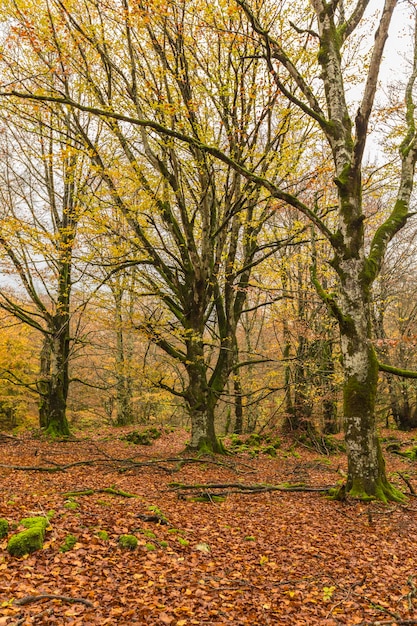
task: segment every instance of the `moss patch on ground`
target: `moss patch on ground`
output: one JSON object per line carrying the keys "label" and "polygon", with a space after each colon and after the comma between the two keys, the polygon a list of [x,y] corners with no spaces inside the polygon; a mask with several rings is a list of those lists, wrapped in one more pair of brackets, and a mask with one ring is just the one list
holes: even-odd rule
{"label": "moss patch on ground", "polygon": [[49,524],[49,519],[45,517],[29,517],[21,520],[20,524],[27,529],[13,536],[8,540],[7,551],[13,556],[20,557],[33,552],[42,548],[44,542],[46,529]]}
{"label": "moss patch on ground", "polygon": [[2,539],[8,534],[9,530],[9,524],[7,520],[3,518],[0,518],[0,539]]}

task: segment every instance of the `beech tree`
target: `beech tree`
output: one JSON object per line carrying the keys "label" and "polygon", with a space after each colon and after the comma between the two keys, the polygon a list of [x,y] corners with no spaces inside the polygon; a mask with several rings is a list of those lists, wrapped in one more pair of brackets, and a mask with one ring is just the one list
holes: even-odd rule
{"label": "beech tree", "polygon": [[[372,285],[380,270],[388,244],[409,218],[417,149],[415,129],[413,91],[417,70],[415,45],[409,80],[405,92],[405,133],[399,149],[401,164],[397,196],[389,216],[373,233],[368,251],[365,247],[365,214],[363,206],[363,164],[370,119],[373,109],[383,51],[396,0],[385,0],[379,19],[368,65],[364,67],[364,83],[362,99],[354,117],[347,103],[344,70],[344,53],[363,17],[369,1],[361,0],[346,7],[342,1],[311,0],[310,24],[304,17],[304,26],[293,25],[301,37],[308,40],[316,52],[317,74],[324,89],[324,95],[314,90],[311,75],[304,74],[273,33],[265,28],[248,3],[238,0],[265,47],[265,60],[276,81],[277,88],[319,125],[332,156],[334,176],[334,189],[338,204],[338,220],[336,228],[330,229],[320,215],[320,209],[313,212],[308,206],[299,207],[331,244],[333,252],[331,263],[338,280],[338,294],[330,294],[323,289],[313,265],[312,278],[318,292],[339,324],[345,377],[344,388],[344,414],[348,455],[348,470],[347,491],[353,496],[395,500],[403,497],[388,482],[375,424],[375,403],[379,370],[384,368],[378,362],[372,342],[370,311]],[[290,91],[280,77],[285,71],[294,79],[294,91]],[[288,198],[289,203],[296,206],[300,199]]]}
{"label": "beech tree", "polygon": [[[137,264],[141,269],[138,283],[146,296],[153,296],[154,308],[137,328],[186,371],[185,384],[173,387],[162,378],[158,384],[183,399],[190,415],[192,427],[190,447],[221,450],[214,431],[215,409],[231,371],[243,366],[236,362],[236,328],[243,310],[252,269],[288,239],[282,230],[282,240],[259,239],[264,224],[277,214],[277,202],[256,178],[246,178],[233,164],[242,161],[260,177],[266,175],[291,187],[290,172],[301,156],[312,125],[291,120],[295,106],[288,104],[274,86],[260,56],[262,45],[254,43],[241,12],[186,0],[161,11],[151,3],[111,7],[98,0],[77,8],[56,0],[41,19],[37,8],[15,5],[13,33],[19,32],[31,52],[30,65],[10,53],[3,58],[14,81],[20,77],[30,93],[44,99],[45,89],[58,93],[58,100],[79,103],[84,110],[70,106],[71,131],[80,148],[88,153],[110,199],[131,229],[131,251],[119,264]],[[174,137],[187,131],[194,141],[180,144],[167,140],[165,132],[157,133],[129,121],[152,116],[160,129],[171,128]],[[100,114],[107,131],[98,138],[91,133],[84,114]],[[223,165],[204,146],[212,141],[233,156]],[[298,148],[290,162],[279,157],[285,145],[297,136]],[[198,32],[201,47],[196,50],[194,33]],[[42,76],[28,76],[29,68]],[[52,78],[45,78],[45,67]],[[296,232],[289,237],[296,242]]]}
{"label": "beech tree", "polygon": [[71,315],[71,295],[74,280],[74,257],[77,229],[85,205],[82,188],[91,181],[83,160],[70,142],[62,139],[63,128],[58,133],[59,122],[53,113],[44,111],[41,117],[38,110],[25,111],[27,116],[8,113],[2,119],[3,129],[1,145],[3,156],[0,168],[0,205],[1,219],[0,230],[1,270],[10,278],[0,287],[0,307],[18,320],[38,332],[43,339],[39,357],[40,367],[37,379],[19,378],[10,370],[4,374],[13,382],[25,385],[39,396],[39,425],[52,435],[69,435],[69,429],[66,413],[66,407],[69,385],[69,362],[73,337],[70,329]]}

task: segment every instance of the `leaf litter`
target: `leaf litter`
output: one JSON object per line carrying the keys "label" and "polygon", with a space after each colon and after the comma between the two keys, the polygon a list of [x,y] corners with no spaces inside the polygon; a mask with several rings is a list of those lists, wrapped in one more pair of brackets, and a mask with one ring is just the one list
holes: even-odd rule
{"label": "leaf litter", "polygon": [[[295,484],[318,488],[344,479],[345,459],[342,453],[323,458],[301,446],[295,454],[290,444],[277,451],[277,457],[239,455],[232,457],[193,457],[183,452],[187,435],[184,431],[167,432],[144,451],[121,440],[121,429],[108,429],[102,439],[53,442],[31,439],[1,439],[0,517],[5,518],[15,533],[22,518],[54,512],[43,549],[18,559],[7,553],[7,537],[0,541],[0,626],[59,625],[84,626],[142,624],[181,626],[198,625],[330,625],[417,624],[417,503],[411,495],[406,505],[331,501],[318,492],[289,492],[283,491],[228,493],[222,501],[192,501],[170,486],[174,482],[190,485],[229,484]],[[386,452],[391,479],[404,488],[399,471],[417,488],[415,462]],[[138,548],[130,550],[122,549],[118,538],[125,533],[137,537]],[[6,466],[42,468],[68,466],[55,472],[12,469]],[[72,550],[61,550],[70,534],[74,538]]]}

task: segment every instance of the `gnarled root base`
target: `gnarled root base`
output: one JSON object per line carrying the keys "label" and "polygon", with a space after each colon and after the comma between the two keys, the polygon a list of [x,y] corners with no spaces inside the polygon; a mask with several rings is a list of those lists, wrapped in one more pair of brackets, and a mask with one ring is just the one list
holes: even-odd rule
{"label": "gnarled root base", "polygon": [[406,501],[406,496],[399,490],[386,480],[380,479],[377,481],[372,490],[372,493],[369,493],[369,489],[365,489],[364,485],[359,483],[359,481],[353,481],[352,485],[348,490],[348,495],[354,498],[364,501],[368,501],[377,500],[385,503],[390,502],[402,502]]}
{"label": "gnarled root base", "polygon": [[384,503],[393,502],[405,502],[407,499],[403,493],[387,481],[380,479],[375,486],[373,493],[369,493],[359,481],[354,481],[351,486],[343,484],[339,487],[332,490],[329,497],[333,500],[344,500],[349,497],[359,500],[363,502],[380,501]]}
{"label": "gnarled root base", "polygon": [[228,452],[221,441],[220,442],[217,438],[213,441],[207,438],[201,438],[198,443],[198,444],[194,446],[189,443],[186,447],[186,451],[193,452],[197,452],[201,454],[221,454],[225,455],[229,453]]}

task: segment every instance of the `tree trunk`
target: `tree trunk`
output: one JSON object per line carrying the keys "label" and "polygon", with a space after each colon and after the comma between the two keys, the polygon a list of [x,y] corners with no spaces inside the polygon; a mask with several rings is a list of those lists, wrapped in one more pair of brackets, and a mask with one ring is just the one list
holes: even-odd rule
{"label": "tree trunk", "polygon": [[243,434],[243,413],[242,392],[242,388],[240,376],[237,372],[234,376],[234,398],[235,402],[234,406],[235,410],[235,415],[234,434]]}
{"label": "tree trunk", "polygon": [[215,432],[215,408],[218,398],[215,394],[214,390],[210,388],[207,382],[207,366],[204,361],[203,357],[204,353],[204,346],[202,341],[197,341],[196,336],[188,343],[188,362],[186,366],[189,380],[188,387],[184,395],[187,405],[188,412],[191,420],[191,440],[187,448],[204,452],[223,452],[223,448],[217,438]]}
{"label": "tree trunk", "polygon": [[40,379],[37,383],[37,389],[40,397],[39,402],[39,424],[40,428],[47,428],[48,423],[49,405],[49,387],[51,363],[51,350],[50,339],[48,335],[45,335],[40,356],[40,367],[39,371],[40,375]]}
{"label": "tree trunk", "polygon": [[371,341],[369,291],[364,276],[364,264],[358,259],[350,259],[343,262],[343,278],[341,307],[344,317],[340,324],[341,334],[341,345],[345,376],[343,393],[345,428],[345,438],[348,455],[348,471],[347,490],[351,495],[365,500],[375,498],[383,501],[403,499],[403,495],[388,482],[377,432],[375,416],[375,407],[378,379],[378,361]]}
{"label": "tree trunk", "polygon": [[58,328],[51,340],[50,371],[50,375],[48,383],[48,389],[47,404],[48,410],[46,416],[46,433],[52,436],[68,436],[70,433],[66,414],[67,400],[69,384],[68,368],[69,346],[68,326],[65,320],[63,324],[60,320],[54,322]]}
{"label": "tree trunk", "polygon": [[115,372],[116,380],[116,425],[122,426],[133,423],[132,397],[132,387],[129,369],[130,362],[129,346],[126,347],[127,339],[126,335],[128,331],[125,330],[122,310],[122,294],[120,291],[120,297],[115,293],[116,315],[116,356],[115,354],[116,366]]}
{"label": "tree trunk", "polygon": [[336,388],[333,377],[335,369],[333,357],[333,344],[332,340],[320,340],[320,357],[321,369],[320,385],[323,391],[324,396],[323,401],[323,430],[324,434],[335,434],[339,432],[340,428],[337,415]]}

